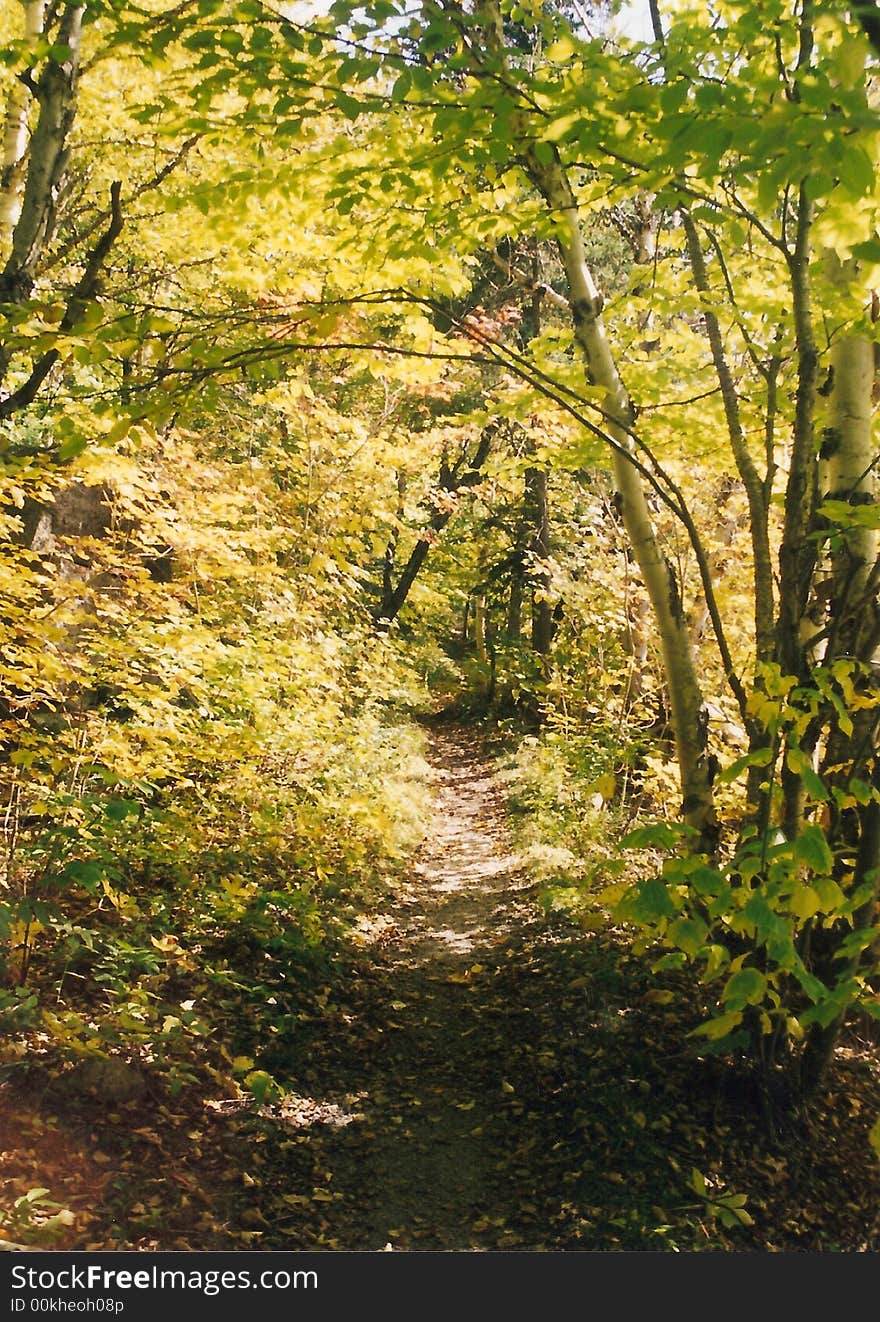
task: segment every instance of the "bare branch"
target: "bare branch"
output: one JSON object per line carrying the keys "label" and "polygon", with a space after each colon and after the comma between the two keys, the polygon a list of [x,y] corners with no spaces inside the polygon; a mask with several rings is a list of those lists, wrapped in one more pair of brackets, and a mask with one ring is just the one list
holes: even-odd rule
{"label": "bare branch", "polygon": [[[110,224],[88,257],[82,277],[70,295],[59,328],[60,333],[70,333],[81,319],[88,301],[94,297],[100,272],[125,222],[121,205],[121,182],[115,181],[111,187]],[[0,402],[0,420],[10,417],[32,404],[40,389],[61,356],[60,351],[54,348],[45,353],[35,364],[28,379],[15,391]]]}

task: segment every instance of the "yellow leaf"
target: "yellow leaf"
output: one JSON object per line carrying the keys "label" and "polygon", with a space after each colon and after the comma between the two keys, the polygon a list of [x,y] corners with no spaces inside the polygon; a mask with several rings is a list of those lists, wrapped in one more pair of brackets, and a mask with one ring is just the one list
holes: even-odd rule
{"label": "yellow leaf", "polygon": [[604,801],[608,801],[612,799],[616,790],[616,776],[612,773],[606,773],[595,780],[587,787],[589,792],[599,793]]}
{"label": "yellow leaf", "polygon": [[176,938],[170,935],[166,935],[160,938],[150,937],[151,944],[157,949],[165,953],[175,952],[179,950],[179,946]]}
{"label": "yellow leaf", "polygon": [[789,901],[789,906],[792,913],[797,917],[805,920],[810,918],[820,910],[822,906],[820,897],[814,888],[808,885],[800,885],[794,892]]}
{"label": "yellow leaf", "polygon": [[691,1031],[691,1036],[703,1036],[712,1041],[718,1040],[724,1037],[741,1023],[743,1017],[741,1011],[730,1011],[701,1025]]}

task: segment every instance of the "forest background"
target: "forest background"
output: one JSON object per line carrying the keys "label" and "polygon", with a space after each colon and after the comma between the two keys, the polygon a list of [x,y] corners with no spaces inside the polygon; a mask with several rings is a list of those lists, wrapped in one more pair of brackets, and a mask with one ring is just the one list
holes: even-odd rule
{"label": "forest background", "polygon": [[[61,1087],[67,1103],[140,1103],[146,1078],[160,1105],[209,1090],[269,1103],[286,1089],[268,1057],[282,1018],[313,1002],[337,946],[405,874],[428,826],[430,793],[419,717],[445,707],[490,729],[503,752],[518,836],[545,910],[577,925],[585,941],[620,940],[651,970],[653,1004],[681,1020],[681,1043],[751,1081],[763,1115],[810,1114],[854,1040],[875,1059],[880,859],[876,387],[880,26],[875,5],[778,1],[632,7],[624,21],[576,3],[335,2],[325,14],[251,0],[65,4],[10,0],[0,8],[5,109],[0,180],[2,436],[0,706],[2,1053],[8,1088]],[[87,1233],[41,1179],[12,1190],[0,1224],[7,1239]],[[869,1108],[857,1162],[869,1165],[880,1134]],[[751,1224],[735,1201],[721,1225]]]}

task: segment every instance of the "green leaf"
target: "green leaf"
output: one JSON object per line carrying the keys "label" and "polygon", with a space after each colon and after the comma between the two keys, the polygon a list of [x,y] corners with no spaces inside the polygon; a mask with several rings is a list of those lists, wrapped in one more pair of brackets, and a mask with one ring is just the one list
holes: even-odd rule
{"label": "green leaf", "polygon": [[872,239],[856,245],[853,249],[853,255],[858,259],[870,264],[880,264],[880,239]]}
{"label": "green leaf", "polygon": [[748,966],[731,975],[724,988],[722,995],[723,1000],[733,1010],[740,1010],[749,1004],[758,1004],[763,998],[767,985],[767,978],[758,970]]}
{"label": "green leaf", "polygon": [[687,100],[690,84],[687,80],[682,78],[665,84],[661,89],[659,95],[659,100],[662,111],[666,114],[674,113],[680,110]]}
{"label": "green leaf", "polygon": [[812,886],[802,884],[797,886],[789,901],[789,908],[798,919],[807,920],[822,909],[822,902],[820,896]]}
{"label": "green leaf", "polygon": [[404,71],[396,80],[392,88],[391,97],[392,102],[398,103],[404,101],[412,88],[413,82],[412,77],[409,71]]}
{"label": "green leaf", "polygon": [[724,124],[715,124],[709,126],[699,137],[699,146],[704,158],[709,162],[717,164],[720,159],[731,145],[733,136],[732,131]]}
{"label": "green leaf", "polygon": [[699,865],[688,873],[688,883],[697,894],[704,898],[715,898],[729,888],[725,878],[718,870],[711,868],[706,865]]}
{"label": "green leaf", "polygon": [[560,141],[567,136],[571,136],[570,131],[583,121],[580,112],[572,112],[552,121],[544,130],[541,135],[543,141],[554,143]]}
{"label": "green leaf", "polygon": [[838,913],[846,907],[846,897],[838,883],[830,877],[816,877],[813,881],[813,887],[819,896],[821,911],[826,914]]}
{"label": "green leaf", "polygon": [[707,1190],[707,1182],[705,1176],[695,1167],[691,1169],[690,1180],[690,1187],[701,1197],[705,1197]]}
{"label": "green leaf", "polygon": [[801,778],[808,795],[815,802],[824,802],[828,800],[829,794],[821,778],[811,767],[806,766],[801,773]]}
{"label": "green leaf", "polygon": [[252,1070],[243,1080],[245,1086],[252,1094],[259,1105],[263,1105],[267,1101],[275,1100],[283,1095],[283,1091],[273,1077],[264,1070]]}
{"label": "green leaf", "polygon": [[708,933],[708,928],[702,920],[682,917],[671,923],[667,932],[668,939],[676,946],[693,958],[705,944]]}
{"label": "green leaf", "polygon": [[64,462],[76,457],[85,451],[89,442],[86,437],[82,435],[71,435],[64,440],[58,448],[57,454],[60,461]]}
{"label": "green leaf", "polygon": [[816,873],[827,873],[833,868],[833,856],[827,842],[823,829],[815,823],[806,827],[794,842],[794,854],[796,858]]}
{"label": "green leaf", "polygon": [[678,843],[681,833],[665,822],[659,822],[644,827],[638,828],[624,836],[621,842],[621,847],[627,849],[654,848],[671,849]]}
{"label": "green leaf", "polygon": [[743,1207],[733,1204],[732,1200],[725,1204],[725,1208],[735,1220],[735,1222],[745,1226],[753,1226],[754,1220],[750,1214]]}
{"label": "green leaf", "polygon": [[742,1013],[738,1011],[729,1011],[702,1024],[692,1030],[690,1036],[697,1036],[704,1037],[711,1041],[719,1041],[730,1034],[742,1021]]}
{"label": "green leaf", "polygon": [[218,38],[219,44],[225,49],[233,54],[240,54],[244,47],[244,42],[241,33],[235,29],[229,28],[220,30]]}
{"label": "green leaf", "polygon": [[701,111],[709,111],[717,108],[722,98],[723,92],[721,87],[716,83],[706,83],[697,87],[695,93],[695,101]]}
{"label": "green leaf", "polygon": [[677,911],[666,886],[661,880],[654,878],[638,883],[621,905],[629,917],[639,922],[652,923],[661,919],[673,917]]}
{"label": "green leaf", "polygon": [[828,990],[823,982],[808,971],[799,959],[793,966],[793,974],[802,988],[813,1001],[817,1001],[827,996]]}
{"label": "green leaf", "polygon": [[876,1155],[880,1158],[880,1116],[872,1126],[868,1135],[870,1144]]}
{"label": "green leaf", "polygon": [[751,752],[737,759],[720,773],[717,778],[719,782],[724,784],[733,782],[747,769],[753,767],[762,767],[770,765],[773,759],[773,750],[770,746]]}
{"label": "green leaf", "polygon": [[140,811],[140,805],[136,802],[120,799],[111,799],[105,804],[104,813],[109,820],[119,822],[131,815],[138,815]]}
{"label": "green leaf", "polygon": [[674,970],[678,970],[684,967],[687,961],[684,953],[680,951],[675,951],[665,955],[651,965],[651,972],[658,972]]}
{"label": "green leaf", "polygon": [[24,1196],[16,1200],[16,1203],[26,1203],[31,1204],[42,1200],[46,1198],[50,1192],[49,1188],[38,1187],[29,1189]]}
{"label": "green leaf", "polygon": [[825,500],[817,512],[831,523],[843,529],[854,527],[863,527],[871,529],[880,529],[880,504],[853,505],[841,500]]}
{"label": "green leaf", "polygon": [[774,929],[779,920],[778,915],[772,910],[764,897],[759,892],[755,892],[746,903],[743,908],[743,915],[750,923],[754,924],[758,940],[763,942]]}
{"label": "green leaf", "polygon": [[872,927],[849,932],[839,943],[837,947],[837,952],[840,958],[847,959],[857,956],[867,949],[880,934],[880,928]]}
{"label": "green leaf", "polygon": [[562,36],[546,48],[545,57],[549,62],[560,65],[568,63],[575,52],[577,48],[572,38],[568,36]]}
{"label": "green leaf", "polygon": [[531,149],[536,160],[541,164],[549,165],[553,163],[554,159],[554,151],[551,143],[538,140]]}
{"label": "green leaf", "polygon": [[856,800],[859,804],[864,805],[868,804],[875,796],[875,791],[868,783],[854,777],[848,782],[847,788],[849,792]]}
{"label": "green leaf", "polygon": [[702,983],[711,981],[730,960],[730,953],[724,946],[717,944],[711,944],[704,948],[703,954],[706,960],[706,966],[701,978]]}
{"label": "green leaf", "polygon": [[347,119],[354,120],[358,118],[365,108],[362,102],[343,91],[338,91],[335,98],[337,107]]}
{"label": "green leaf", "polygon": [[99,860],[72,860],[65,865],[60,875],[60,880],[72,882],[78,884],[91,893],[95,892],[105,876],[105,867]]}
{"label": "green leaf", "polygon": [[775,211],[782,191],[783,181],[778,166],[776,169],[764,168],[758,176],[757,196],[760,209],[765,213]]}
{"label": "green leaf", "polygon": [[866,151],[856,144],[845,142],[842,146],[838,164],[838,169],[840,181],[851,195],[861,198],[872,191],[874,184],[874,163]]}

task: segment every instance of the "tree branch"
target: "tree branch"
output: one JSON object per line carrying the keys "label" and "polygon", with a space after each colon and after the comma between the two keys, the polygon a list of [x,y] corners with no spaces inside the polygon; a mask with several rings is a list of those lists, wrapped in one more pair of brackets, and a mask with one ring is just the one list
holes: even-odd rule
{"label": "tree branch", "polygon": [[[195,134],[186,140],[170,160],[158,171],[147,180],[143,181],[132,190],[128,199],[129,205],[148,192],[160,186],[164,181],[184,160],[201,138],[202,134]],[[110,206],[99,212],[86,227],[53,253],[50,260],[44,264],[43,270],[50,270],[64,261],[77,246],[90,238],[100,226],[112,217],[112,201]]]}
{"label": "tree branch", "polygon": [[[124,224],[121,202],[121,182],[116,181],[111,185],[110,224],[89,255],[81,278],[69,297],[59,328],[59,333],[70,333],[82,318],[87,302],[94,297],[101,270]],[[40,389],[61,356],[60,351],[54,348],[46,352],[35,364],[28,379],[15,391],[0,402],[0,420],[4,420],[32,404]]]}

